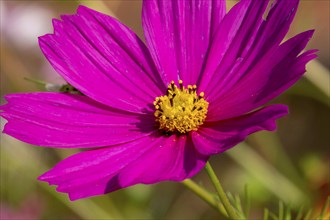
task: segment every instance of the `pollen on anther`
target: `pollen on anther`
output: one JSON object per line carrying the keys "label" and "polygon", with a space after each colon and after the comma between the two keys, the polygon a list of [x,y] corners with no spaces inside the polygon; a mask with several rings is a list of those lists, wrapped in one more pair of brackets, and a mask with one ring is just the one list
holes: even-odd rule
{"label": "pollen on anther", "polygon": [[170,83],[167,90],[166,95],[156,98],[154,102],[155,110],[155,114],[156,120],[159,124],[159,129],[164,131],[168,133],[186,133],[193,130],[197,130],[204,122],[206,117],[208,106],[208,102],[204,98],[205,95],[204,92],[197,94],[197,85],[189,85],[185,88],[183,85],[183,80],[178,81],[180,89],[175,85],[174,80]]}

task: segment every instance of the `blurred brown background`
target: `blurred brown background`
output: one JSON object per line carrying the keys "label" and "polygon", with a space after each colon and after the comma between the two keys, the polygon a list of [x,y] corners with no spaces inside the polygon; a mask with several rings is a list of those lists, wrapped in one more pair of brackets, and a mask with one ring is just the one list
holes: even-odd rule
{"label": "blurred brown background", "polygon": [[[215,156],[211,160],[226,189],[241,194],[246,183],[251,189],[253,205],[250,219],[260,219],[263,207],[276,209],[278,198],[294,205],[293,211],[300,201],[308,206],[317,208],[329,191],[329,148],[330,144],[329,89],[329,70],[330,36],[329,13],[330,3],[326,0],[302,0],[296,18],[288,35],[289,37],[309,29],[317,29],[307,48],[318,48],[319,59],[308,66],[308,73],[298,84],[274,101],[287,104],[290,108],[290,115],[280,120],[278,133],[260,132],[251,136],[247,141],[248,147],[244,145],[235,148],[227,153]],[[192,193],[178,183],[163,183],[151,186],[137,186],[100,197],[71,202],[63,195],[55,192],[54,188],[37,181],[37,177],[51,167],[62,158],[72,154],[75,150],[57,150],[30,146],[7,136],[1,135],[1,154],[0,207],[1,219],[122,219],[131,218],[154,219],[216,219],[218,214]],[[52,83],[62,83],[61,79],[46,61],[38,46],[37,37],[53,31],[51,20],[63,14],[74,14],[79,3],[114,16],[131,28],[143,39],[140,17],[141,9],[141,1],[134,0],[82,1],[11,1],[0,1],[1,17],[1,103],[5,102],[3,96],[10,93],[40,91],[42,87],[23,79],[27,77]],[[204,172],[202,172],[193,179],[212,190]],[[236,1],[228,1],[228,10]],[[1,127],[6,122],[1,118]]]}

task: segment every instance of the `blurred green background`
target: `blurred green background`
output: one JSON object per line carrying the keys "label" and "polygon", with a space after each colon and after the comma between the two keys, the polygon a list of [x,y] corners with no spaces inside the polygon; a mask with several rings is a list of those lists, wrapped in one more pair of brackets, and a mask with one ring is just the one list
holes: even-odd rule
{"label": "blurred green background", "polygon": [[[302,0],[296,18],[288,35],[289,37],[308,29],[317,29],[307,48],[319,48],[319,58],[308,65],[308,73],[295,86],[273,102],[287,104],[290,108],[290,114],[278,122],[277,133],[259,132],[250,136],[247,141],[223,154],[212,157],[211,161],[226,190],[244,197],[244,186],[248,186],[251,197],[250,219],[261,219],[264,206],[276,212],[279,200],[291,206],[294,215],[302,204],[306,210],[314,208],[311,218],[319,211],[329,191],[329,136],[330,132],[329,101],[329,28],[329,0]],[[62,159],[78,151],[69,149],[50,149],[32,146],[1,134],[1,144],[0,215],[1,219],[148,219],[218,219],[219,214],[181,184],[173,182],[165,182],[154,185],[139,185],[107,195],[70,202],[67,196],[56,192],[54,187],[42,182],[37,181],[37,177]],[[11,1],[0,1],[1,20],[1,103],[4,103],[3,95],[11,93],[41,91],[37,84],[24,80],[24,77],[41,80],[52,83],[59,83],[63,81],[50,66],[38,48],[37,37],[52,32],[51,18],[58,18],[62,14],[73,14],[80,3],[116,17],[131,28],[142,38],[140,15],[141,11],[141,1],[118,1],[114,0],[104,1]],[[213,192],[213,188],[208,179],[206,173],[203,171],[193,178],[196,182]],[[228,1],[228,9],[236,2]],[[6,121],[1,119],[1,129]]]}

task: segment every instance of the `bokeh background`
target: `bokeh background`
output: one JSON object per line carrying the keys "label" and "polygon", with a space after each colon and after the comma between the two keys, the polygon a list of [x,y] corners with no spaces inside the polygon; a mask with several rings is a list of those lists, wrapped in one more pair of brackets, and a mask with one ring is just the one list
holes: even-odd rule
{"label": "bokeh background", "polygon": [[[290,206],[294,215],[302,204],[305,210],[313,208],[312,218],[320,209],[329,191],[329,136],[330,132],[329,101],[329,19],[329,0],[302,0],[296,18],[288,35],[289,37],[308,29],[317,29],[307,48],[318,48],[319,58],[308,65],[308,73],[292,88],[274,101],[276,103],[286,103],[290,108],[290,114],[284,118],[279,120],[277,133],[259,132],[250,136],[247,141],[225,153],[213,157],[211,161],[226,190],[239,195],[244,199],[244,188],[248,186],[251,198],[250,219],[260,219],[265,206],[276,213],[279,200]],[[32,146],[1,134],[0,219],[145,219],[219,219],[219,214],[181,184],[172,182],[165,182],[154,185],[139,185],[107,195],[70,202],[67,196],[56,192],[54,187],[38,181],[37,177],[62,159],[76,152],[72,149],[50,149]],[[25,77],[52,83],[62,83],[63,81],[49,65],[38,47],[37,37],[53,31],[51,23],[52,18],[58,18],[62,14],[74,14],[79,3],[116,17],[131,28],[143,38],[140,19],[141,1],[136,0],[80,1],[12,1],[0,0],[1,16],[1,104],[5,102],[3,96],[10,93],[39,91],[43,89],[40,85],[27,81]],[[205,172],[203,171],[192,179],[214,192]],[[236,1],[228,1],[228,10]],[[1,118],[1,129],[6,121]]]}

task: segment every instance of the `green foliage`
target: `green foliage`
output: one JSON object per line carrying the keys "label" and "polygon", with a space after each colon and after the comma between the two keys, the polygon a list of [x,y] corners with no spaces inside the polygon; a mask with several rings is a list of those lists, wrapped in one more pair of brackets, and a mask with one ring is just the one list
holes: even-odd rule
{"label": "green foliage", "polygon": [[[272,211],[268,208],[264,208],[263,216],[262,220],[308,220],[312,219],[319,220],[325,220],[330,218],[330,197],[329,195],[324,203],[321,210],[311,208],[307,210],[304,209],[304,205],[299,207],[298,211],[292,210],[290,204],[285,204],[283,201],[279,200],[277,210]],[[245,190],[245,198],[242,200],[238,194],[233,195],[232,193],[228,192],[227,195],[232,206],[235,210],[237,215],[242,220],[246,220],[251,219],[249,215],[250,209],[251,208],[249,198],[249,189],[246,185]],[[244,200],[244,203],[240,202]],[[225,215],[227,218],[229,216]]]}

